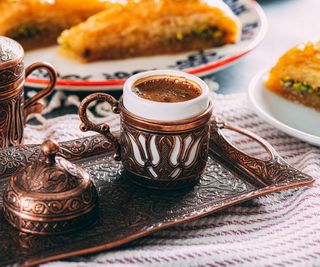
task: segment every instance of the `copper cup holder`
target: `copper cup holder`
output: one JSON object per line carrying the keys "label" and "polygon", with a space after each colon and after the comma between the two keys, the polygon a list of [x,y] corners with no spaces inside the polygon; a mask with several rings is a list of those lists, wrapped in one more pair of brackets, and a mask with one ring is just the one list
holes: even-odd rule
{"label": "copper cup holder", "polygon": [[[15,41],[6,37],[0,37],[0,148],[5,148],[11,146],[16,146],[21,144],[23,140],[23,133],[27,117],[31,114],[36,113],[41,113],[43,108],[42,104],[38,103],[38,100],[47,96],[53,92],[57,79],[57,74],[53,66],[44,62],[37,62],[25,68],[23,61],[24,54],[23,47]],[[49,78],[49,83],[45,89],[40,91],[33,97],[25,101],[24,96],[24,85],[26,77],[28,76],[37,69],[44,69],[48,72]]]}
{"label": "copper cup holder", "polygon": [[[162,122],[141,118],[129,112],[123,105],[122,100],[118,101],[108,94],[98,93],[85,98],[82,102],[79,109],[79,114],[82,121],[81,130],[86,131],[90,130],[98,132],[104,135],[114,148],[114,160],[121,160],[125,170],[130,178],[135,182],[148,187],[168,189],[179,188],[196,184],[205,168],[208,157],[210,125],[210,120],[212,112],[212,102],[205,112],[196,117],[190,119],[173,122]],[[95,100],[103,100],[108,102],[112,107],[114,113],[120,114],[121,122],[121,131],[119,139],[110,133],[109,127],[106,123],[98,125],[88,119],[86,112],[88,105]]]}

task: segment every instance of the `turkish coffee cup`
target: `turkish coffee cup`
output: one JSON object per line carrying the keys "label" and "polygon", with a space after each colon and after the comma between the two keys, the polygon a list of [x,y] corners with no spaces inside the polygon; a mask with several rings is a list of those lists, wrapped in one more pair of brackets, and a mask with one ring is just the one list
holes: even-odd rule
{"label": "turkish coffee cup", "polygon": [[[134,182],[147,187],[169,189],[178,188],[195,185],[199,180],[205,168],[208,158],[209,149],[210,121],[213,106],[209,96],[209,89],[205,82],[199,78],[183,72],[170,70],[156,70],[137,74],[129,78],[124,84],[122,97],[119,102],[109,94],[101,93],[92,94],[84,99],[79,108],[79,113],[82,123],[80,127],[82,131],[93,131],[103,134],[112,145],[114,150],[114,160],[122,162],[125,172]],[[97,124],[89,119],[87,115],[87,109],[89,104],[96,100],[105,101],[110,104],[114,113],[120,114],[121,125],[120,136],[118,137],[111,133],[107,123]]]}

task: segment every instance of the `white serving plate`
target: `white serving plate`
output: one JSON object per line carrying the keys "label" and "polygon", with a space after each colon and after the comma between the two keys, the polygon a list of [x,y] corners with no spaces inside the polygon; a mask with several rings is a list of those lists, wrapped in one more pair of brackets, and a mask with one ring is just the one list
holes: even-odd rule
{"label": "white serving plate", "polygon": [[248,97],[251,105],[258,115],[260,116],[269,123],[278,129],[292,136],[300,139],[316,146],[320,146],[320,112],[296,103],[289,101],[274,93],[266,89],[264,83],[265,79],[269,76],[267,72],[261,72],[254,77],[251,82],[248,91]]}

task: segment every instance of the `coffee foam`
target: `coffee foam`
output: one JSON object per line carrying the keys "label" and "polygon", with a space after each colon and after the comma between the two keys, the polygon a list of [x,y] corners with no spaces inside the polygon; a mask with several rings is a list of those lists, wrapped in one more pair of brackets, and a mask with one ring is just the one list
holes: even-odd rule
{"label": "coffee foam", "polygon": [[137,80],[133,85],[131,89],[135,94],[144,99],[145,99],[157,102],[172,103],[189,101],[198,97],[201,95],[202,91],[201,87],[195,82],[184,77],[165,75],[156,75]]}

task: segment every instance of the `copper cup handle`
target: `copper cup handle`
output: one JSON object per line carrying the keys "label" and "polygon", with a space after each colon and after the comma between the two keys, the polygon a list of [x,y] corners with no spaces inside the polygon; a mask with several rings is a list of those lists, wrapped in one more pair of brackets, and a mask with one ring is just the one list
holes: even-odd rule
{"label": "copper cup handle", "polygon": [[[211,132],[211,136],[214,142],[214,148],[217,149],[220,156],[232,161],[238,167],[249,173],[251,177],[254,177],[254,181],[257,185],[262,187],[270,185],[283,179],[293,174],[288,172],[289,166],[279,155],[271,145],[267,141],[253,133],[241,128],[227,124],[227,123],[219,121],[214,117],[213,128]],[[237,132],[254,140],[260,144],[266,151],[269,155],[269,158],[265,160],[259,159],[249,155],[237,148],[227,140],[221,131],[221,129],[226,129]]]}
{"label": "copper cup handle", "polygon": [[39,69],[44,69],[48,71],[49,76],[50,80],[49,83],[46,88],[37,93],[36,95],[26,101],[24,107],[24,114],[25,122],[28,115],[35,113],[41,113],[43,109],[43,105],[36,102],[38,101],[38,100],[51,94],[56,84],[57,78],[57,73],[53,66],[51,64],[43,62],[39,62],[31,65],[27,67],[25,72],[25,77],[29,76],[34,70]]}
{"label": "copper cup handle", "polygon": [[94,131],[99,133],[105,136],[108,141],[112,144],[114,152],[113,158],[117,161],[121,160],[120,148],[120,144],[117,138],[110,132],[110,128],[107,123],[97,124],[89,119],[87,115],[87,109],[89,104],[95,100],[99,100],[108,102],[111,105],[113,113],[120,114],[119,103],[115,98],[110,95],[102,93],[97,93],[87,96],[81,103],[79,109],[79,115],[82,122],[80,126],[80,130],[84,132],[89,131]]}

